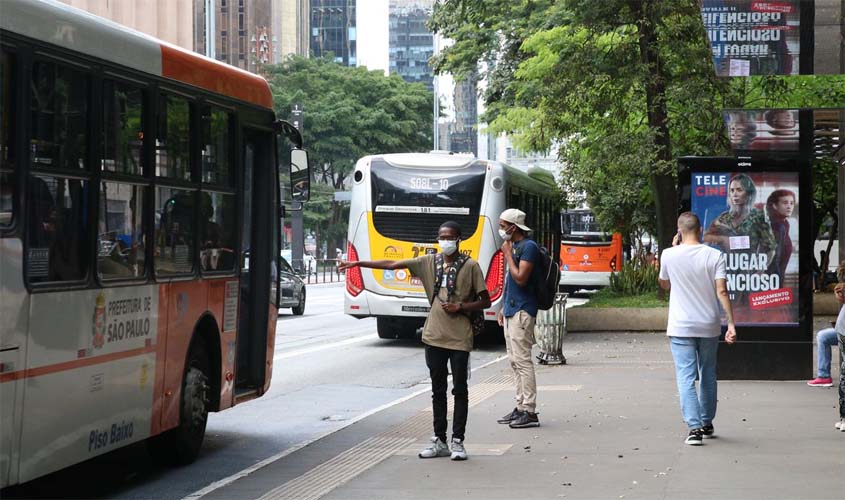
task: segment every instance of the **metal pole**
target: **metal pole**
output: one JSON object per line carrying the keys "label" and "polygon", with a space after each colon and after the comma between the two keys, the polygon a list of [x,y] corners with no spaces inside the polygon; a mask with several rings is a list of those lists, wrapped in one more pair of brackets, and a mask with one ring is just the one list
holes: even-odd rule
{"label": "metal pole", "polygon": [[[439,150],[439,129],[438,125],[439,119],[439,94],[438,75],[433,75],[433,150]],[[437,36],[436,33],[433,37],[433,47],[434,55],[438,55],[438,47]]]}
{"label": "metal pole", "polygon": [[[838,263],[845,262],[845,246],[843,246],[843,233],[845,233],[845,155],[841,155],[838,159],[838,187],[837,191],[838,201],[838,240],[839,256]],[[845,0],[840,0],[840,7],[839,21],[840,27],[840,37],[839,54],[840,74],[845,74]],[[839,143],[841,151],[845,144],[845,112],[840,112],[839,117],[840,121],[839,126]]]}

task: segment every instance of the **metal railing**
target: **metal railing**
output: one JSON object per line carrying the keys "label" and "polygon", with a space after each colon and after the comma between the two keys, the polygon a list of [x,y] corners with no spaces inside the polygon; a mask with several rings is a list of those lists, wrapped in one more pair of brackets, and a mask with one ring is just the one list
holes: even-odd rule
{"label": "metal railing", "polygon": [[[339,259],[313,259],[308,261],[299,262],[293,265],[295,271],[307,284],[330,283],[335,283],[345,281],[345,273],[338,271]],[[310,269],[306,269],[306,264],[310,264]]]}

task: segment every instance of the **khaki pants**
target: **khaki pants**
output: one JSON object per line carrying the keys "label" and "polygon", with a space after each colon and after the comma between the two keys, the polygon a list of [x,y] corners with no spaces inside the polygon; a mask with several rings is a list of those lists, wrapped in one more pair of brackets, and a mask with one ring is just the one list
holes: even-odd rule
{"label": "khaki pants", "polygon": [[536,409],[536,395],[537,391],[534,367],[532,356],[532,346],[535,342],[534,335],[535,318],[524,311],[520,310],[513,316],[509,318],[504,318],[504,328],[507,351],[516,384],[516,403],[517,409],[534,413]]}

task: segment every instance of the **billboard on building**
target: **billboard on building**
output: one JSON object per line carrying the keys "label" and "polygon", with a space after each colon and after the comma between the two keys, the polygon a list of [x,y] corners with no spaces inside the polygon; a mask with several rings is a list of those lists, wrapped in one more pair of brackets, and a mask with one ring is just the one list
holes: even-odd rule
{"label": "billboard on building", "polygon": [[701,0],[701,14],[711,47],[716,74],[720,76],[795,75],[800,73],[801,39],[801,0],[760,1],[752,0]]}

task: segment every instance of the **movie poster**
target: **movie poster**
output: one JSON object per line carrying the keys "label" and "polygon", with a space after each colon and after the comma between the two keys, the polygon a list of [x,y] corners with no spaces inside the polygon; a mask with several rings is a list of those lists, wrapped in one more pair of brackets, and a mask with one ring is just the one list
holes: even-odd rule
{"label": "movie poster", "polygon": [[800,36],[800,0],[757,1],[753,0],[701,0],[701,15],[710,43],[717,76],[790,75],[799,75]]}
{"label": "movie poster", "polygon": [[732,303],[735,323],[749,325],[794,325],[798,324],[799,258],[798,206],[799,194],[798,172],[757,172],[753,173],[709,172],[693,172],[691,176],[691,210],[699,216],[702,226],[704,243],[721,250],[726,254],[727,286]]}

